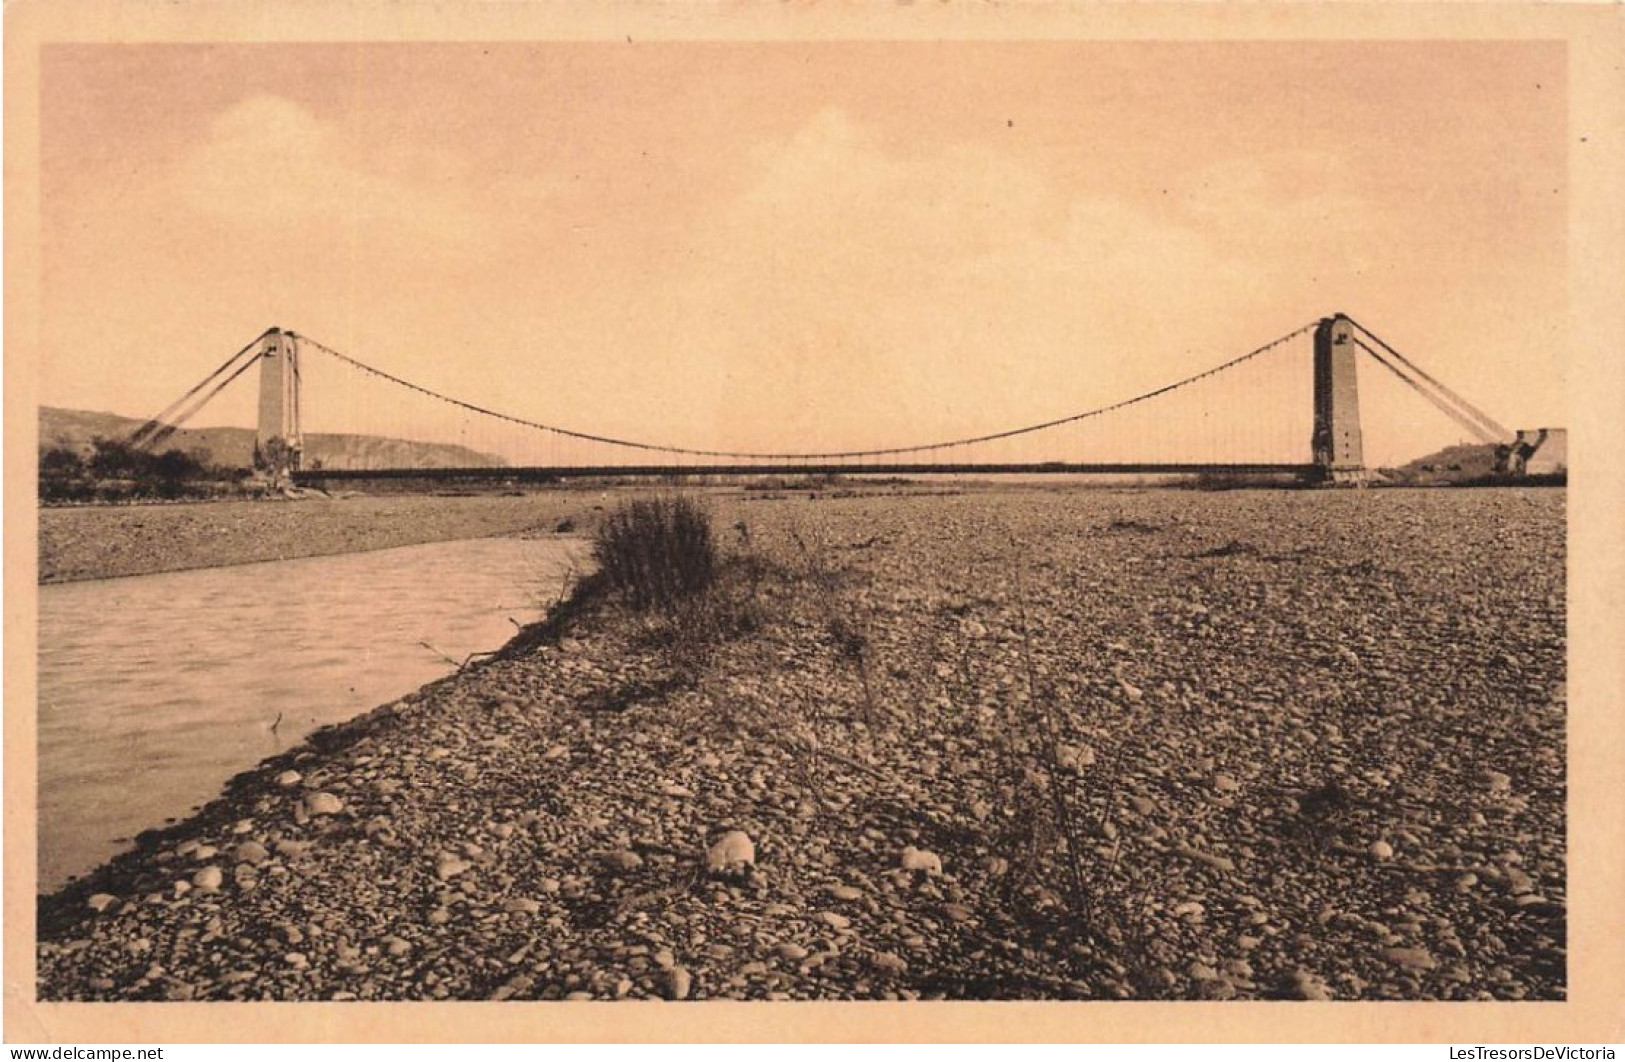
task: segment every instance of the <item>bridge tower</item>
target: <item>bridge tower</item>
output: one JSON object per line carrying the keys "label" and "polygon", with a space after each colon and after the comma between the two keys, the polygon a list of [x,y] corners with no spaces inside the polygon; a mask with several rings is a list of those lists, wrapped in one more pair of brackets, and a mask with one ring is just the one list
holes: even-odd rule
{"label": "bridge tower", "polygon": [[1320,320],[1314,336],[1314,423],[1311,447],[1313,460],[1323,481],[1338,483],[1361,482],[1366,478],[1363,456],[1356,369],[1356,348],[1350,319],[1342,314]]}
{"label": "bridge tower", "polygon": [[254,456],[255,468],[280,480],[300,468],[303,446],[299,404],[300,386],[297,339],[296,334],[273,327],[262,338],[258,357],[260,364],[260,385],[257,432]]}

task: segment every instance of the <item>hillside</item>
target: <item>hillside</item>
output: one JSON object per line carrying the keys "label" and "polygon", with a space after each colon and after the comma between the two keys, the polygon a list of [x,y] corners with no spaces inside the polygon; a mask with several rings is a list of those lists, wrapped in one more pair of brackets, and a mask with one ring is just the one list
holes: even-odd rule
{"label": "hillside", "polygon": [[1441,482],[1486,478],[1495,472],[1496,457],[1495,446],[1491,444],[1464,444],[1451,445],[1431,454],[1418,458],[1395,470],[1399,478],[1410,481]]}
{"label": "hillside", "polygon": [[[307,466],[319,460],[326,467],[491,467],[506,464],[501,458],[456,445],[427,443],[365,435],[315,433],[305,436]],[[88,455],[95,437],[122,439],[128,437],[143,421],[110,413],[40,407],[40,448],[64,447]],[[181,428],[164,443],[165,448],[208,451],[211,462],[230,467],[246,467],[251,465],[255,432],[245,427]]]}

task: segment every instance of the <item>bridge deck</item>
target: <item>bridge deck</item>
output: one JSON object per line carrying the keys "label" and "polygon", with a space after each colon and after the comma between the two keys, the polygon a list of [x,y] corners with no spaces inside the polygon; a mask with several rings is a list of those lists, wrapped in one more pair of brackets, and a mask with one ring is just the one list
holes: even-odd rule
{"label": "bridge deck", "polygon": [[956,475],[1188,475],[1211,474],[1250,475],[1308,475],[1318,470],[1314,464],[1276,463],[898,463],[804,463],[764,464],[563,466],[355,469],[306,469],[292,475],[299,484],[348,481],[422,479],[442,481],[545,482],[576,478],[648,478],[652,477],[848,475],[891,476]]}

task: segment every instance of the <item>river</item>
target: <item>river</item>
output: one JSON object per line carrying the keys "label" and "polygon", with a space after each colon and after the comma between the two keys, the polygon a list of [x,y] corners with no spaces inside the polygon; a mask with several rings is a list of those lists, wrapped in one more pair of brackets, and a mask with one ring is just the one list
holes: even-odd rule
{"label": "river", "polygon": [[343,721],[448,674],[471,654],[495,649],[548,608],[589,553],[581,540],[491,538],[409,546],[377,551],[40,587],[39,680],[39,891],[49,892],[129,847],[134,834],[186,815],[217,794],[228,778],[294,745],[320,726]]}

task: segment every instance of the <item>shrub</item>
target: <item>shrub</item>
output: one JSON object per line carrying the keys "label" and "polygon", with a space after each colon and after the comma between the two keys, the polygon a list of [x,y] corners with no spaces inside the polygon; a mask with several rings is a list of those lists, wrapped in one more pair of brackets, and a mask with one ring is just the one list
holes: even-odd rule
{"label": "shrub", "polygon": [[659,609],[671,613],[686,599],[707,589],[715,582],[719,564],[708,511],[699,503],[682,495],[633,500],[607,515],[593,539],[593,554],[605,582],[635,610]]}
{"label": "shrub", "polygon": [[217,489],[217,479],[237,476],[235,470],[212,468],[207,450],[182,451],[174,448],[156,454],[126,441],[98,437],[92,440],[92,451],[87,459],[64,446],[40,451],[40,497],[47,501],[89,500],[120,501],[154,497],[170,499],[207,496]]}

